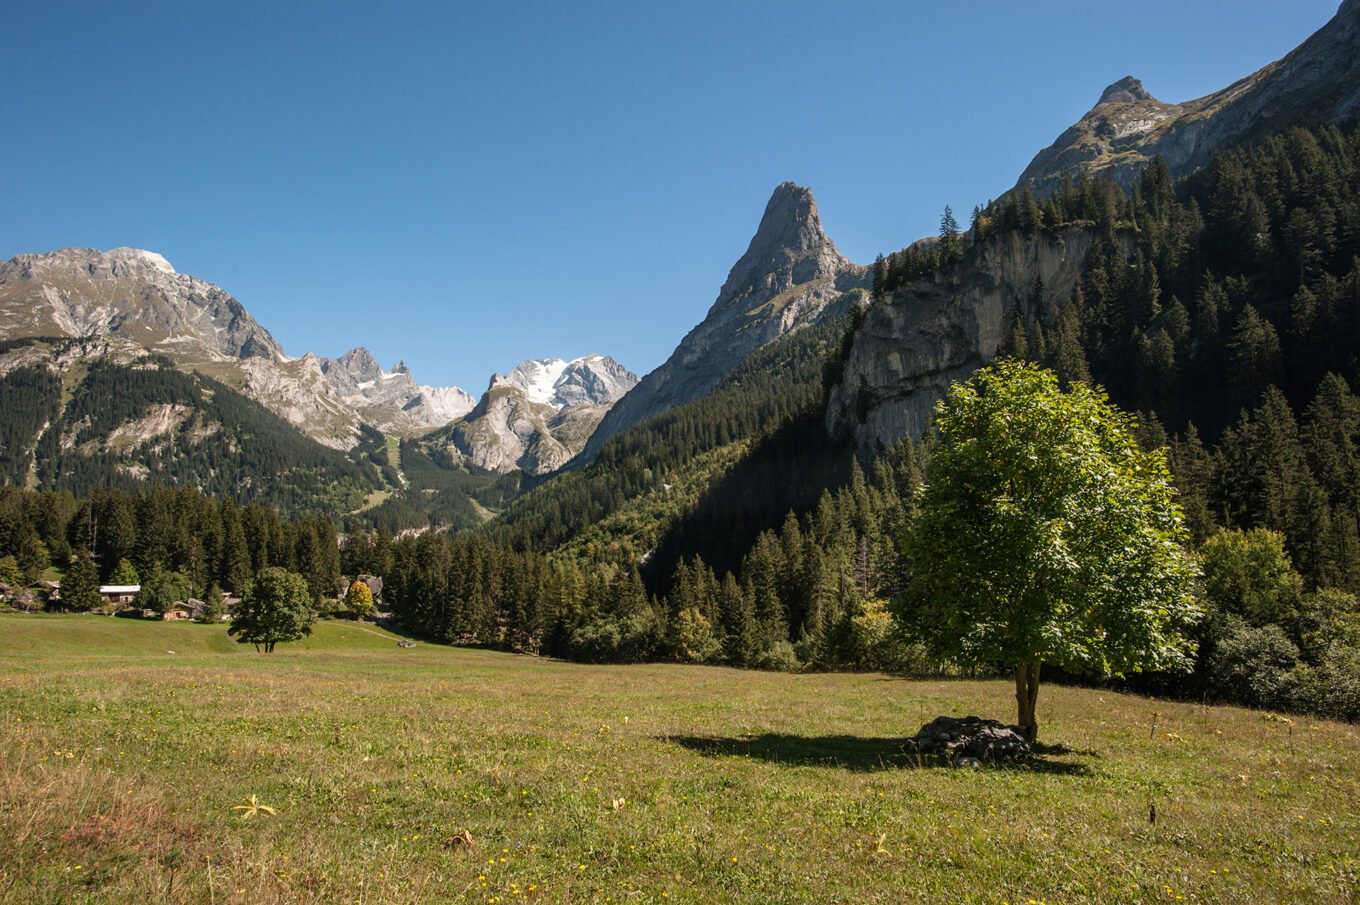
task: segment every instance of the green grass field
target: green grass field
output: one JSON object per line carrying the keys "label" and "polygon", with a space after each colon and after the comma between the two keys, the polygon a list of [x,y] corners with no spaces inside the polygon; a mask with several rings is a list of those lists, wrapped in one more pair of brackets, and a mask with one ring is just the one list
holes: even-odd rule
{"label": "green grass field", "polygon": [[[0,616],[0,902],[99,902],[755,902],[1355,902],[1360,895],[1360,729],[1352,726],[1047,685],[1040,698],[1042,740],[1054,747],[1026,767],[974,770],[920,765],[903,752],[901,739],[938,714],[1014,717],[1010,686],[1000,681],[911,682],[878,675],[786,675],[679,666],[594,667],[431,645],[399,650],[395,636],[370,626],[324,622],[312,638],[265,656],[231,641],[220,626],[139,622],[90,616]],[[236,809],[252,798],[276,810],[244,819]],[[454,841],[465,830],[476,846]]]}

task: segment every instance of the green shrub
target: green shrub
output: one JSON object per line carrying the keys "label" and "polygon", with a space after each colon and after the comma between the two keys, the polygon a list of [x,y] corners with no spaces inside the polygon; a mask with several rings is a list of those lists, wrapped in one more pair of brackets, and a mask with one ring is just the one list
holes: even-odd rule
{"label": "green shrub", "polygon": [[567,654],[572,659],[593,663],[635,663],[656,658],[662,639],[662,627],[657,615],[649,610],[627,617],[600,617],[572,631],[567,640]]}
{"label": "green shrub", "polygon": [[704,663],[714,661],[722,651],[722,645],[709,622],[697,609],[688,608],[681,611],[671,620],[666,642],[667,649],[678,661],[692,663]]}
{"label": "green shrub", "polygon": [[803,666],[798,657],[792,644],[783,640],[775,642],[759,655],[755,664],[756,668],[764,670],[784,672],[798,672],[802,670]]}
{"label": "green shrub", "polygon": [[1303,664],[1297,667],[1292,677],[1291,697],[1288,703],[1291,709],[1340,720],[1360,721],[1360,649],[1341,645],[1334,645],[1316,666]]}
{"label": "green shrub", "polygon": [[1222,700],[1253,706],[1288,708],[1292,696],[1293,670],[1299,659],[1299,651],[1283,630],[1275,624],[1255,628],[1234,615],[1221,621],[1207,663],[1207,685],[1210,692]]}

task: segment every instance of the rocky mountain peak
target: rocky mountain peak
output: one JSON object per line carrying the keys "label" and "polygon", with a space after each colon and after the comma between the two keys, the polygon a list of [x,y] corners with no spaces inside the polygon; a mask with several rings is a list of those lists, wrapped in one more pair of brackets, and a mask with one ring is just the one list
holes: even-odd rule
{"label": "rocky mountain peak", "polygon": [[638,383],[638,378],[609,356],[591,354],[572,360],[548,358],[526,360],[507,373],[493,375],[487,392],[464,418],[431,442],[442,445],[447,455],[485,469],[502,472],[518,468],[540,475],[557,470],[581,450],[609,408]]}
{"label": "rocky mountain peak", "polygon": [[587,405],[611,405],[622,397],[638,383],[638,377],[611,357],[597,354],[592,354],[568,363],[554,385],[554,399],[564,407]]}
{"label": "rocky mountain peak", "polygon": [[1108,86],[1102,94],[1096,106],[1112,103],[1134,103],[1142,101],[1156,100],[1145,89],[1140,80],[1132,76],[1127,76]]}
{"label": "rocky mountain peak", "polygon": [[417,385],[408,367],[401,360],[389,371],[385,371],[367,347],[357,347],[336,358],[318,358],[317,363],[327,385],[327,390],[347,408],[357,413],[367,423],[389,432],[408,433],[444,426],[467,413],[476,401],[459,387],[436,387]]}
{"label": "rocky mountain peak", "polygon": [[155,252],[127,247],[121,247],[110,250],[105,256],[116,264],[129,264],[135,267],[147,267],[165,273],[172,274],[176,273],[175,269],[166,258]]}
{"label": "rocky mountain peak", "polygon": [[219,287],[176,271],[164,257],[151,251],[122,247],[105,252],[88,248],[66,248],[47,253],[21,255],[0,264],[0,334],[7,338],[34,336],[118,336],[185,363],[202,364],[257,358],[282,361],[282,352],[275,340],[248,314],[242,304]]}
{"label": "rocky mountain peak", "polygon": [[835,276],[851,266],[823,230],[816,202],[810,190],[787,180],[777,186],[767,204],[759,225],[745,252],[732,268],[709,314],[728,308],[750,310],[750,303],[759,304],[796,286]]}
{"label": "rocky mountain peak", "polygon": [[379,364],[368,349],[364,347],[357,347],[348,351],[336,359],[321,359],[321,368],[323,372],[329,374],[338,369],[359,380],[376,379],[381,376],[382,370]]}
{"label": "rocky mountain peak", "polygon": [[767,203],[761,222],[749,245],[748,256],[753,252],[765,253],[776,250],[785,250],[792,253],[807,252],[818,248],[830,242],[823,230],[816,202],[811,190],[787,180],[776,187]]}
{"label": "rocky mountain peak", "polygon": [[514,388],[523,394],[529,401],[559,409],[569,406],[611,404],[621,397],[638,382],[638,378],[610,357],[593,354],[569,361],[558,358],[531,359],[521,362],[509,373],[492,375],[488,391],[500,387]]}

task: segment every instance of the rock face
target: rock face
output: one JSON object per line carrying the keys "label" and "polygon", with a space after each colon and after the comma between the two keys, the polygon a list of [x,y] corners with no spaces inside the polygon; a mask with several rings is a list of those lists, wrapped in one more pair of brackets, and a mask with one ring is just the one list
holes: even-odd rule
{"label": "rock face", "polygon": [[474,398],[459,387],[436,388],[417,385],[405,363],[399,361],[391,371],[384,371],[366,347],[358,347],[335,359],[319,358],[317,363],[339,398],[371,425],[390,433],[408,434],[443,426],[466,414],[475,404]]}
{"label": "rock face", "polygon": [[181,369],[201,372],[247,394],[327,446],[344,449],[355,444],[360,423],[398,434],[415,434],[450,422],[471,409],[474,400],[459,388],[418,387],[404,365],[385,373],[366,349],[355,349],[336,359],[287,357],[275,339],[224,289],[176,271],[163,256],[125,247],[108,251],[72,248],[44,254],[24,254],[0,264],[0,338],[99,336],[124,359],[146,350],[166,356]]}
{"label": "rock face", "polygon": [[427,447],[434,447],[443,457],[493,471],[523,470],[536,475],[556,471],[582,450],[585,444],[609,409],[638,383],[637,377],[608,356],[590,355],[575,360],[543,359],[524,361],[508,373],[493,375],[489,388],[473,410],[446,431],[440,431],[423,441]]}
{"label": "rock face", "polygon": [[972,716],[956,718],[942,716],[923,726],[907,745],[920,754],[947,757],[957,761],[969,758],[979,761],[995,762],[1025,757],[1030,753],[1030,745],[1016,728],[1001,723]]}
{"label": "rock face", "polygon": [[1297,125],[1347,122],[1360,116],[1360,0],[1345,0],[1332,20],[1284,58],[1213,94],[1180,104],[1168,104],[1152,98],[1135,78],[1127,77],[1107,88],[1094,108],[1033,159],[1020,178],[1016,188],[1027,187],[1043,195],[1071,176],[1108,174],[1129,186],[1144,166],[1156,156],[1164,157],[1173,175],[1183,175],[1207,163],[1213,153]]}
{"label": "rock face", "polygon": [[964,379],[995,356],[1020,313],[1031,327],[1041,312],[1032,309],[1035,284],[1042,280],[1044,300],[1068,300],[1095,237],[1089,231],[1072,229],[1057,237],[1004,234],[973,250],[960,264],[909,284],[869,307],[852,343],[840,382],[830,392],[825,423],[833,436],[851,436],[862,450],[879,450],[908,435],[919,439],[928,427],[937,401],[942,398],[952,382]]}
{"label": "rock face", "polygon": [[787,181],[776,188],[745,254],[736,262],[705,319],[684,338],[666,362],[645,377],[606,416],[587,445],[586,456],[590,457],[608,438],[651,417],[700,398],[752,352],[779,337],[848,307],[840,302],[847,291],[869,287],[869,270],[846,260],[823,231],[812,191]]}
{"label": "rock face", "polygon": [[7,338],[117,335],[153,351],[188,360],[214,362],[255,358],[281,363],[286,359],[273,337],[247,313],[243,305],[219,287],[177,272],[162,255],[123,247],[104,253],[91,249],[70,248],[44,254],[24,254],[0,264],[0,334]]}

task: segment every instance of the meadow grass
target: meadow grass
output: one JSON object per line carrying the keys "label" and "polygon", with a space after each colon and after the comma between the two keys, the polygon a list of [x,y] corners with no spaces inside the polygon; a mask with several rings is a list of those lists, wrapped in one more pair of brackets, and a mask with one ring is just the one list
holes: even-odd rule
{"label": "meadow grass", "polygon": [[[0,902],[762,902],[1354,902],[1360,894],[1360,736],[1356,726],[1048,685],[1039,698],[1045,752],[1029,765],[975,770],[921,764],[904,750],[903,739],[937,714],[1013,717],[1012,686],[1002,681],[908,681],[880,675],[788,675],[669,665],[593,666],[424,644],[400,650],[396,636],[372,626],[322,622],[311,638],[264,656],[227,638],[223,626],[141,622],[92,616],[0,616]],[[251,797],[277,814],[249,810]]]}

